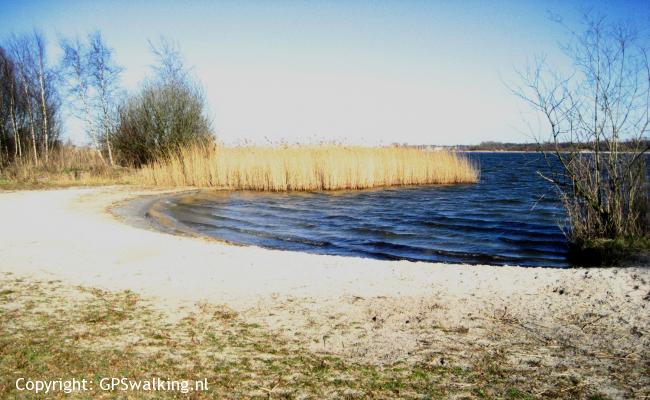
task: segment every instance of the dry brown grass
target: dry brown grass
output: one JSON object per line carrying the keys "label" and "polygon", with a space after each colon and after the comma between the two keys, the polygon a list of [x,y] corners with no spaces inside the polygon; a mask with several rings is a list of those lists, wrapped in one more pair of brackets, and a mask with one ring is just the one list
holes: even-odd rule
{"label": "dry brown grass", "polygon": [[155,186],[174,186],[215,187],[234,189],[274,191],[297,190],[301,191],[312,190],[362,189],[377,187],[435,184],[474,183],[478,178],[478,170],[465,156],[445,151],[429,151],[411,148],[391,147],[367,147],[332,145],[301,146],[297,145],[277,147],[245,146],[234,147],[214,146],[196,146],[175,152],[137,171],[133,179],[140,184]]}
{"label": "dry brown grass", "polygon": [[[0,376],[0,399],[38,398],[35,393],[16,390],[16,379],[23,378],[35,380],[86,379],[92,382],[92,390],[67,394],[60,390],[40,394],[40,398],[86,399],[91,398],[168,399],[273,399],[288,398],[341,399],[385,399],[392,398],[415,399],[500,399],[519,400],[539,398],[606,399],[590,384],[571,382],[570,370],[560,374],[549,374],[547,368],[527,367],[511,362],[508,348],[485,348],[477,343],[472,347],[470,363],[460,364],[453,362],[454,354],[434,354],[420,361],[377,364],[359,362],[335,355],[307,350],[299,342],[260,325],[248,322],[239,314],[222,305],[198,304],[182,312],[178,320],[170,320],[167,313],[159,310],[147,299],[129,291],[111,292],[90,288],[69,286],[57,281],[36,281],[0,273]],[[127,377],[133,380],[163,379],[208,381],[208,391],[197,391],[186,394],[176,391],[107,391],[100,387],[100,379],[111,377]],[[630,392],[630,398],[642,398],[647,391],[641,387],[642,383],[630,380],[631,385],[642,388],[639,392]],[[467,348],[460,344],[453,353],[465,353]],[[549,386],[553,388],[551,392],[540,390]]]}
{"label": "dry brown grass", "polygon": [[[555,330],[528,319],[520,319],[507,309],[494,309],[494,315],[485,314],[470,330],[449,327],[443,331],[425,319],[419,328],[419,350],[402,360],[369,362],[355,359],[352,349],[336,352],[306,348],[306,340],[310,340],[310,332],[275,331],[264,324],[258,324],[224,305],[201,303],[164,311],[152,300],[130,291],[114,292],[85,287],[74,287],[59,281],[40,281],[8,273],[0,274],[0,399],[50,398],[81,399],[107,398],[278,399],[282,398],[381,399],[568,399],[649,398],[647,348],[643,342],[644,328],[631,331],[593,315],[575,315],[582,319]],[[134,380],[147,380],[153,378],[184,380],[207,379],[209,390],[187,394],[176,391],[105,391],[99,385],[99,380],[108,377],[128,377]],[[90,391],[66,394],[60,390],[37,396],[32,392],[18,391],[15,384],[18,378],[46,380],[88,379],[94,382]],[[386,315],[403,321],[409,314],[394,315],[398,305],[383,299],[376,305],[386,307]],[[635,351],[610,339],[616,334],[633,338]],[[383,324],[390,323],[382,318],[373,329],[361,331],[371,334]],[[424,313],[444,309],[433,304]],[[473,334],[481,330],[479,341]]]}
{"label": "dry brown grass", "polygon": [[123,183],[127,183],[128,170],[121,168],[112,168],[103,161],[97,152],[89,148],[69,145],[65,145],[52,151],[47,164],[41,158],[36,166],[33,162],[31,156],[27,155],[0,169],[0,188],[13,189],[76,186],[91,186]]}

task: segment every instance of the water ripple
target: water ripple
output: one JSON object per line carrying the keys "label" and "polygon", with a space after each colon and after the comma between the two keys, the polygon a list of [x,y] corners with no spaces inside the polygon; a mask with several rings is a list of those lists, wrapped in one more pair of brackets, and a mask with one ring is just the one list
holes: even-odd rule
{"label": "water ripple", "polygon": [[482,166],[481,181],[474,185],[459,185],[391,188],[376,190],[305,193],[205,192],[172,198],[167,210],[176,220],[199,232],[229,241],[272,248],[327,254],[368,257],[381,259],[503,265],[566,267],[567,243],[560,227],[565,222],[565,214],[548,184],[536,174],[547,167],[538,155],[522,154],[472,154]]}

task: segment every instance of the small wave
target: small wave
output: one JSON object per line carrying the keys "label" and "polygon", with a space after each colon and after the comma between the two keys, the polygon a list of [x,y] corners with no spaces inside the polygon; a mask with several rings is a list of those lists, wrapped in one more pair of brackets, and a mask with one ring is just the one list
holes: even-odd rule
{"label": "small wave", "polygon": [[476,155],[485,171],[480,183],[471,185],[411,187],[336,192],[286,193],[228,192],[191,194],[170,202],[165,210],[179,223],[220,239],[272,248],[305,251],[315,253],[367,257],[383,259],[477,264],[567,267],[566,255],[567,251],[566,239],[556,222],[567,219],[563,209],[546,182],[538,178],[535,164],[527,163],[518,154]]}

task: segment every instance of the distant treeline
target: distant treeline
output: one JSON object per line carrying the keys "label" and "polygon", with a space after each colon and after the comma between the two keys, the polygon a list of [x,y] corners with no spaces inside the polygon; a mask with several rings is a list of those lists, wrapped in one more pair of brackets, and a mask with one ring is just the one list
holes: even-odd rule
{"label": "distant treeline", "polygon": [[[486,141],[476,145],[463,145],[449,146],[450,148],[461,151],[518,151],[525,152],[548,151],[554,151],[558,149],[561,151],[594,151],[596,147],[595,143],[586,142],[582,143],[578,143],[564,142],[556,144],[548,142],[544,143],[509,143],[490,141]],[[618,151],[637,151],[641,149],[650,147],[650,140],[644,140],[640,141],[623,141],[618,144]],[[609,151],[607,142],[602,142],[598,148],[602,151]]]}

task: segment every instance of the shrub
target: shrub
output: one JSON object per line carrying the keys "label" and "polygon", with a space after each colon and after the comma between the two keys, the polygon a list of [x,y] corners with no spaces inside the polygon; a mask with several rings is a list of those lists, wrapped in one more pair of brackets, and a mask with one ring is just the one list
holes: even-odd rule
{"label": "shrub", "polygon": [[159,156],[168,154],[174,150],[200,143],[212,142],[211,124],[205,112],[206,104],[201,86],[196,80],[191,78],[184,66],[180,53],[174,45],[162,38],[159,46],[150,43],[152,52],[158,58],[158,64],[154,68],[156,72],[154,79],[145,83],[139,93],[127,99],[119,108],[119,123],[112,140],[121,164],[137,167],[149,163]]}
{"label": "shrub", "polygon": [[133,166],[140,166],[152,161],[161,154],[165,154],[174,149],[200,142],[210,141],[213,137],[210,131],[210,122],[204,114],[204,102],[203,97],[199,91],[189,86],[171,82],[146,85],[141,93],[127,100],[119,110],[120,121],[117,130],[113,136],[114,147],[121,163]]}

